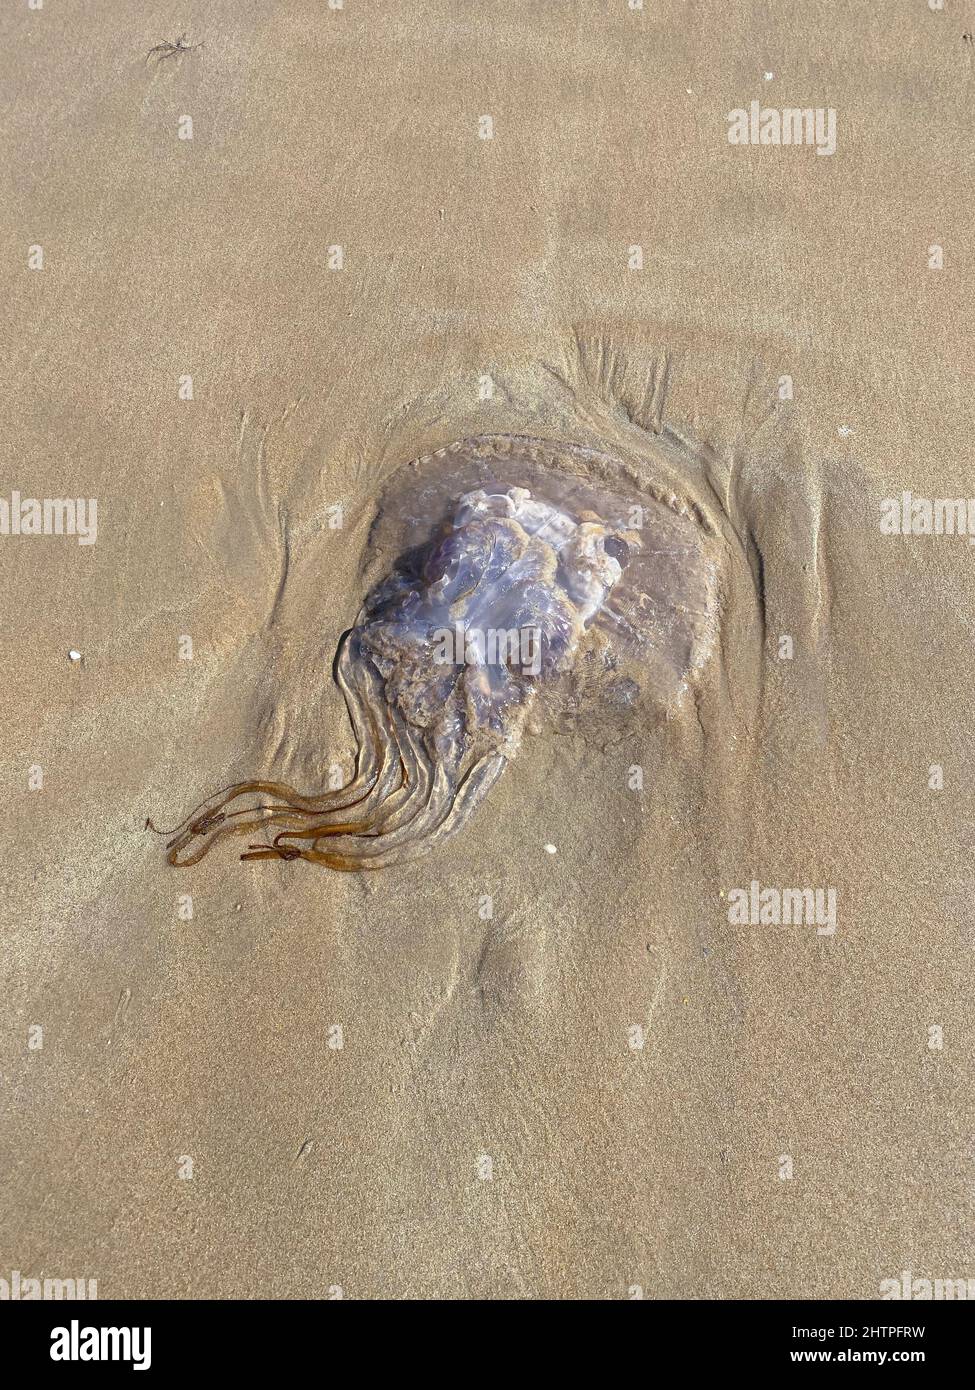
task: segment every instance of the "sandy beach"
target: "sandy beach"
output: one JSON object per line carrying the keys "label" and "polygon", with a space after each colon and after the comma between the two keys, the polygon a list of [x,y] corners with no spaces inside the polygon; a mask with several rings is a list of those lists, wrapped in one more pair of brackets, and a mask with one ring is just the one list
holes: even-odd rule
{"label": "sandy beach", "polygon": [[[972,718],[975,552],[964,508],[973,486],[972,126],[975,8],[668,0],[483,5],[307,0],[95,0],[84,6],[21,1],[3,11],[3,398],[0,552],[5,717],[0,1004],[0,1277],[96,1279],[99,1298],[599,1299],[880,1299],[888,1279],[974,1280]],[[479,435],[525,436],[603,453],[700,529],[716,582],[713,633],[679,692],[644,668],[627,709],[582,684],[533,712],[517,755],[462,831],[416,860],[361,874],[285,859],[245,863],[227,839],[192,868],[171,868],[160,836],[218,788],[255,776],[322,792],[334,767],[351,777],[356,749],[332,662],[368,591],[398,560],[382,504],[411,461]],[[74,500],[74,533],[44,534],[45,501]],[[815,911],[785,922],[786,895]]]}

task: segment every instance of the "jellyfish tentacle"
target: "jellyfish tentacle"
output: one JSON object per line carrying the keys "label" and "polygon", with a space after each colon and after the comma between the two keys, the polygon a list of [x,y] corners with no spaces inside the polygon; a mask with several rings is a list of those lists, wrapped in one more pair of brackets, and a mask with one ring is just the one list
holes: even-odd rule
{"label": "jellyfish tentacle", "polygon": [[506,760],[502,753],[484,754],[472,762],[469,749],[465,756],[456,759],[444,758],[432,763],[433,775],[425,802],[410,818],[389,833],[361,837],[351,836],[333,839],[328,831],[314,841],[310,851],[302,851],[300,856],[315,862],[346,869],[384,867],[418,857],[430,847],[431,843],[446,838],[460,828],[503,770]]}
{"label": "jellyfish tentacle", "polygon": [[471,814],[503,772],[507,759],[502,753],[485,754],[470,770],[459,784],[449,781],[438,801],[439,816],[432,825],[419,829],[415,823],[410,826],[411,835],[394,846],[387,846],[384,838],[374,842],[375,852],[367,855],[361,846],[353,845],[344,850],[337,845],[325,850],[314,847],[300,856],[305,859],[337,870],[351,872],[385,868],[421,857],[433,846],[461,830]]}
{"label": "jellyfish tentacle", "polygon": [[[456,775],[445,763],[435,765],[428,796],[425,801],[405,823],[388,835],[365,837],[350,836],[335,840],[327,831],[318,839],[330,841],[327,853],[340,855],[362,862],[382,857],[384,862],[391,862],[397,847],[405,842],[417,842],[425,838],[429,831],[447,811],[456,783]],[[313,842],[313,850],[317,851],[319,840]]]}
{"label": "jellyfish tentacle", "polygon": [[407,811],[411,800],[422,790],[428,773],[422,768],[416,745],[407,722],[395,708],[382,701],[373,708],[372,715],[384,752],[384,767],[381,775],[366,797],[354,807],[356,815],[350,820],[347,807],[335,808],[323,815],[310,817],[311,823],[278,816],[262,823],[278,831],[271,844],[253,845],[240,857],[245,860],[273,857],[292,859],[303,854],[302,848],[290,842],[330,836],[352,836],[371,837],[384,834],[388,825]]}
{"label": "jellyfish tentacle", "polygon": [[[298,825],[384,798],[395,763],[387,728],[379,721],[382,681],[371,662],[352,661],[353,639],[358,638],[354,629],[343,639],[335,664],[335,678],[343,693],[357,747],[355,772],[351,781],[342,788],[312,796],[303,795],[286,783],[255,779],[231,785],[204,802],[181,823],[167,845],[169,864],[185,868],[200,861],[216,841],[232,835],[250,834],[261,827]],[[280,798],[279,803],[228,809],[238,798],[255,794]],[[182,854],[195,841],[198,845],[191,855]]]}
{"label": "jellyfish tentacle", "polygon": [[366,845],[378,843],[381,837],[383,844],[409,829],[420,805],[426,802],[433,777],[433,762],[416,730],[400,713],[392,711],[397,730],[402,772],[400,785],[388,795],[372,816],[355,822],[318,821],[299,829],[286,829],[276,835],[272,846],[253,846],[272,853],[276,850],[284,857],[306,857],[306,851],[291,842],[303,840],[343,839]]}

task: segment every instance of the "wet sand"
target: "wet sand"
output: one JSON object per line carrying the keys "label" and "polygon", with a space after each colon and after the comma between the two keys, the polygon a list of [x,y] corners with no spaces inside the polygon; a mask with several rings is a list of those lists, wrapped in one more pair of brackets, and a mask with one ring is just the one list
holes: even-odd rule
{"label": "wet sand", "polygon": [[[84,9],[7,7],[0,25],[11,116],[5,124],[3,496],[97,498],[98,538],[0,535],[5,685],[0,1274],[96,1278],[100,1297],[599,1298],[876,1298],[889,1277],[973,1278],[971,736],[973,553],[966,537],[883,535],[882,499],[968,497],[971,486],[970,102],[975,58],[955,9],[843,13],[823,2],[780,14],[761,4],[393,6],[96,2]],[[188,872],[171,871],[145,817],[170,825],[216,787],[259,771],[306,785],[354,753],[330,661],[362,601],[378,495],[400,464],[458,438],[496,431],[578,441],[671,472],[666,429],[693,443],[680,490],[707,505],[721,532],[721,636],[682,704],[623,724],[597,705],[532,738],[465,833],[417,863],[361,877],[290,863],[242,864],[226,845]],[[836,149],[731,146],[727,115],[753,101],[836,110]],[[729,894],[752,885],[834,890],[836,929],[729,922]],[[149,48],[183,32],[200,49],[145,61]]]}

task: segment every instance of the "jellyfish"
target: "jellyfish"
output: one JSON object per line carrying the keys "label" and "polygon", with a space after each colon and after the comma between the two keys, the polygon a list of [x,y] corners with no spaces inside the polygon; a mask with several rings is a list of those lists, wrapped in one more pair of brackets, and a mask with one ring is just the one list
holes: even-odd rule
{"label": "jellyfish", "polygon": [[713,644],[717,604],[716,563],[705,520],[694,507],[652,485],[615,457],[575,444],[500,434],[461,440],[397,470],[381,500],[369,543],[378,553],[397,557],[367,593],[354,625],[339,641],[332,673],[346,705],[357,751],[353,775],[343,788],[307,794],[281,782],[254,779],[216,792],[169,834],[168,862],[182,868],[199,862],[220,840],[247,837],[241,860],[302,860],[344,872],[380,869],[417,858],[461,830],[518,753],[533,707],[573,675],[585,670],[584,688],[593,703],[649,686],[663,703],[678,698]]}

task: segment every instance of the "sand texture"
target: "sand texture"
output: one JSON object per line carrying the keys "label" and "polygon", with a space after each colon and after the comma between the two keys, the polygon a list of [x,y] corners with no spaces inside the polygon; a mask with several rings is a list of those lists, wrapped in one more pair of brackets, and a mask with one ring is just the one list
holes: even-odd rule
{"label": "sand texture", "polygon": [[[972,1058],[974,551],[967,535],[884,534],[884,498],[968,499],[973,483],[972,118],[975,8],[715,0],[577,3],[170,0],[9,1],[0,16],[3,420],[0,498],[97,499],[97,537],[0,534],[4,713],[0,957],[0,1275],[96,1278],[99,1297],[448,1299],[877,1298],[889,1278],[975,1279]],[[339,640],[403,545],[405,465],[471,436],[524,435],[600,454],[701,534],[716,588],[714,623],[687,624],[703,659],[672,680],[671,637],[612,681],[572,680],[533,710],[517,755],[462,832],[415,860],[362,874],[282,859],[243,863],[229,841],[178,871],[144,821],[171,827],[217,788],[257,775],[318,792],[352,772],[355,744],[331,667]],[[731,144],[729,113],[750,104],[833,110],[836,147]],[[760,889],[820,889],[834,920],[781,924],[732,918]],[[148,53],[184,34],[187,51]]]}

